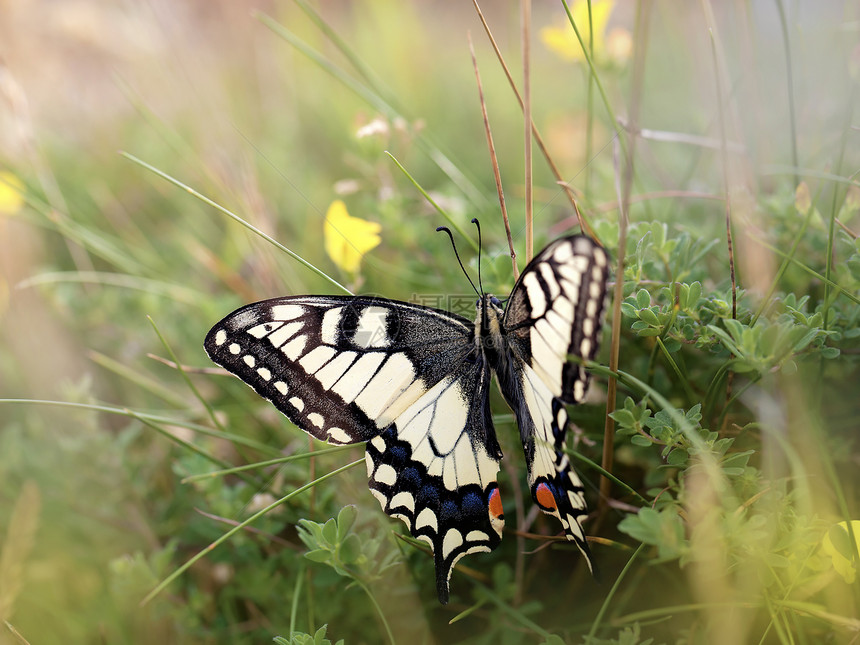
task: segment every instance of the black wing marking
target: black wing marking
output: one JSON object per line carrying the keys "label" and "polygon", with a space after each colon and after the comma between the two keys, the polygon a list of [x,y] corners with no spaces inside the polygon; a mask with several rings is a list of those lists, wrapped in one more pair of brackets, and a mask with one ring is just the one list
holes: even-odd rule
{"label": "black wing marking", "polygon": [[320,440],[338,444],[366,441],[382,432],[399,414],[451,371],[451,366],[472,348],[471,322],[446,312],[390,300],[359,297],[279,297],[239,308],[212,328],[203,345],[211,359],[243,380],[271,402],[297,426]]}
{"label": "black wing marking", "polygon": [[512,354],[516,391],[505,394],[514,403],[528,468],[528,479],[533,499],[543,511],[556,517],[561,521],[568,539],[574,541],[586,557],[589,566],[593,571],[593,564],[580,521],[586,514],[584,490],[565,453],[568,418],[564,403],[577,403],[583,399],[590,377],[580,361],[569,357],[592,360],[598,351],[609,268],[608,258],[604,250],[587,237],[578,235],[560,239],[550,244],[529,263],[512,291],[503,321]]}
{"label": "black wing marking", "polygon": [[438,598],[442,604],[448,603],[450,575],[457,561],[469,553],[492,551],[500,542],[505,519],[496,480],[501,454],[493,428],[488,397],[490,371],[478,362],[465,362],[455,368],[452,375],[439,382],[404,412],[388,430],[368,443],[366,457],[370,488],[385,512],[404,521],[414,537],[429,544],[433,550]]}

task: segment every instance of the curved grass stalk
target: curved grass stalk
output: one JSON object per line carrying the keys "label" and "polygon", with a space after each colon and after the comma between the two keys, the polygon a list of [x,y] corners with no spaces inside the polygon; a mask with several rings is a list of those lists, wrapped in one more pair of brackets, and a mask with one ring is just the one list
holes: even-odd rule
{"label": "curved grass stalk", "polygon": [[[44,405],[72,408],[124,416],[151,423],[154,428],[168,436],[174,441],[180,441],[177,437],[157,427],[158,424],[171,425],[186,428],[207,436],[241,444],[265,454],[278,455],[279,451],[266,444],[242,436],[216,430],[209,427],[194,423],[147,413],[139,412],[129,409],[102,405],[38,399],[23,399],[8,398],[0,400],[0,404],[21,404]],[[227,465],[224,461],[223,465]]]}
{"label": "curved grass stalk", "polygon": [[59,271],[43,273],[23,280],[16,284],[16,288],[29,288],[35,286],[59,283],[83,283],[137,290],[171,299],[188,304],[196,305],[205,301],[204,296],[198,292],[183,286],[123,273],[96,271]]}
{"label": "curved grass stalk", "polygon": [[234,213],[166,173],[145,162],[132,154],[125,152],[120,152],[122,156],[159,176],[187,192],[201,201],[224,214],[265,240],[341,290],[350,295],[354,295],[349,289],[303,258],[261,230]]}
{"label": "curved grass stalk", "polygon": [[172,348],[161,333],[152,317],[147,315],[147,320],[149,321],[160,341],[174,363],[182,378],[195,397],[205,408],[210,419],[217,428],[222,432],[226,432],[226,430],[217,418],[214,410],[207,400],[202,396],[197,388],[189,377]]}
{"label": "curved grass stalk", "polygon": [[585,464],[590,468],[598,472],[603,476],[611,480],[611,481],[625,490],[639,501],[642,505],[646,506],[652,503],[645,498],[625,482],[608,471],[604,469],[598,464],[587,457],[574,450],[567,450],[564,452]]}
{"label": "curved grass stalk", "polygon": [[[623,128],[619,123],[612,108],[595,66],[593,59],[590,53],[590,48],[585,43],[576,24],[569,6],[567,0],[562,0],[565,12],[578,40],[592,76],[600,94],[603,103],[612,125],[614,132],[617,134],[621,132]],[[626,153],[626,145],[624,139],[619,137],[622,148]]]}
{"label": "curved grass stalk", "polygon": [[593,639],[611,602],[618,590],[621,584],[638,556],[644,549],[646,545],[642,543],[631,556],[618,576],[612,586],[594,620],[588,634],[588,639]]}
{"label": "curved grass stalk", "polygon": [[388,150],[384,153],[391,159],[410,181],[436,210],[440,213],[463,238],[467,240],[476,253],[479,250],[477,242],[461,228],[457,222],[443,209],[438,204],[424,189],[405,168]]}
{"label": "curved grass stalk", "polygon": [[539,635],[544,639],[549,639],[552,635],[551,633],[533,621],[524,614],[508,604],[484,585],[476,582],[475,584],[481,589],[483,595],[493,603],[505,614],[528,629]]}
{"label": "curved grass stalk", "polygon": [[384,627],[391,645],[395,645],[395,640],[393,634],[380,605],[379,604],[374,595],[363,581],[353,578],[359,587],[363,589],[373,605]]}
{"label": "curved grass stalk", "polygon": [[275,465],[280,465],[296,461],[300,461],[347,451],[364,444],[351,444],[343,446],[338,446],[311,452],[298,454],[244,465],[185,477],[180,482],[184,484],[219,477],[235,474],[249,470],[260,469]]}

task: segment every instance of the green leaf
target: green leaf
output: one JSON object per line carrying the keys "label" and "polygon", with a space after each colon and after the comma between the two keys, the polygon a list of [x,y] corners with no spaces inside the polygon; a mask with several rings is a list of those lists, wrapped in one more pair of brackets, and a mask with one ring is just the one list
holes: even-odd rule
{"label": "green leaf", "polygon": [[745,468],[747,465],[750,458],[756,452],[753,450],[742,451],[744,452],[731,453],[722,460],[721,465],[724,468]]}
{"label": "green leaf", "polygon": [[743,338],[745,329],[749,329],[747,327],[737,320],[729,318],[723,319],[723,324],[729,333],[735,341],[739,341]]}
{"label": "green leaf", "polygon": [[841,351],[839,348],[833,347],[828,347],[824,346],[826,347],[822,347],[821,352],[822,357],[826,359],[835,359],[840,355]]}
{"label": "green leaf", "polygon": [[355,505],[347,505],[342,508],[337,517],[337,542],[341,542],[349,533],[357,517],[358,512]]}
{"label": "green leaf", "polygon": [[688,453],[682,449],[673,449],[667,456],[666,461],[668,465],[676,467],[683,467],[688,463],[689,457]]}
{"label": "green leaf", "polygon": [[337,524],[334,518],[331,518],[326,521],[322,529],[322,536],[326,543],[334,545],[337,544],[338,533]]}
{"label": "green leaf", "polygon": [[660,321],[657,315],[654,311],[649,308],[639,310],[641,311],[637,311],[639,319],[651,325],[656,326],[660,325]]}
{"label": "green leaf", "polygon": [[680,341],[673,338],[668,338],[663,342],[667,352],[671,354],[675,353],[679,351],[683,345]]}
{"label": "green leaf", "polygon": [[636,295],[636,301],[639,309],[645,309],[651,305],[651,297],[649,292],[645,289],[641,289]]}
{"label": "green leaf", "polygon": [[796,354],[809,345],[815,338],[820,331],[816,329],[812,329],[807,332],[800,337],[794,344],[791,349],[791,352]]}
{"label": "green leaf", "polygon": [[328,550],[324,549],[317,549],[305,553],[305,557],[310,560],[316,562],[320,563],[324,563],[329,562],[332,558],[332,552]]}
{"label": "green leaf", "polygon": [[632,436],[630,440],[633,445],[648,447],[653,445],[653,441],[646,437],[640,434],[636,434]]}
{"label": "green leaf", "polygon": [[687,301],[689,309],[695,308],[701,296],[702,290],[702,286],[700,282],[696,281],[689,285],[689,292]]}
{"label": "green leaf", "polygon": [[342,561],[347,565],[355,563],[362,556],[361,543],[360,538],[354,534],[349,534],[339,546],[339,550],[338,553]]}
{"label": "green leaf", "polygon": [[658,511],[651,508],[641,508],[638,514],[626,516],[618,525],[618,529],[643,543],[657,546],[660,557],[664,559],[673,559],[681,556],[684,545],[684,526],[676,508],[667,506]]}
{"label": "green leaf", "polygon": [[641,508],[638,514],[632,515],[628,515],[619,522],[618,529],[643,543],[650,544],[655,544],[658,538],[659,514],[656,510],[649,508]]}
{"label": "green leaf", "polygon": [[300,519],[298,525],[308,533],[310,538],[319,543],[323,542],[322,531],[322,525],[311,520],[305,519]]}
{"label": "green leaf", "polygon": [[622,427],[631,428],[635,427],[636,419],[631,411],[624,409],[618,409],[608,415]]}
{"label": "green leaf", "polygon": [[327,631],[327,624],[322,625],[315,633],[313,637],[313,641],[314,645],[330,645],[330,639],[325,638]]}

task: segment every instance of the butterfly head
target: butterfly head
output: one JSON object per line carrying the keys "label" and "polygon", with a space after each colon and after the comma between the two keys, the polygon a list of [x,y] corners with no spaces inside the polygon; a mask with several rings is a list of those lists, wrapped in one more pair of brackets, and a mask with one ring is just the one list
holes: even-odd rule
{"label": "butterfly head", "polygon": [[485,294],[476,300],[475,304],[479,317],[483,312],[487,312],[491,307],[497,315],[501,316],[504,312],[503,304],[501,300],[491,294]]}

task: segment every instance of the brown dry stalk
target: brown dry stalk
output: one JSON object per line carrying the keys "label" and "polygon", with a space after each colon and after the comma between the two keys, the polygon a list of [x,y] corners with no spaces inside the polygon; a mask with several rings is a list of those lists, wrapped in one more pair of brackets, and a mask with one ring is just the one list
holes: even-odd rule
{"label": "brown dry stalk", "polygon": [[531,0],[521,0],[521,15],[522,29],[521,36],[523,71],[523,104],[524,126],[525,206],[526,240],[526,263],[532,259],[534,251],[533,177],[532,173],[531,96],[530,59]]}
{"label": "brown dry stalk", "polygon": [[467,36],[474,69],[476,77],[477,86],[488,146],[502,215],[509,246],[513,269],[514,280],[518,280],[519,274],[516,258],[516,253],[513,242],[510,225],[500,174],[498,161],[488,117],[481,79],[470,32],[468,32]]}
{"label": "brown dry stalk", "polygon": [[[534,140],[546,161],[559,186],[563,189],[575,212],[580,228],[591,237],[595,238],[593,231],[581,214],[573,191],[566,180],[564,180],[557,166],[551,157],[541,135],[532,119],[531,124],[531,130]],[[524,109],[524,102],[515,82],[485,18],[476,0],[473,0],[473,4],[499,62],[521,108]]]}

